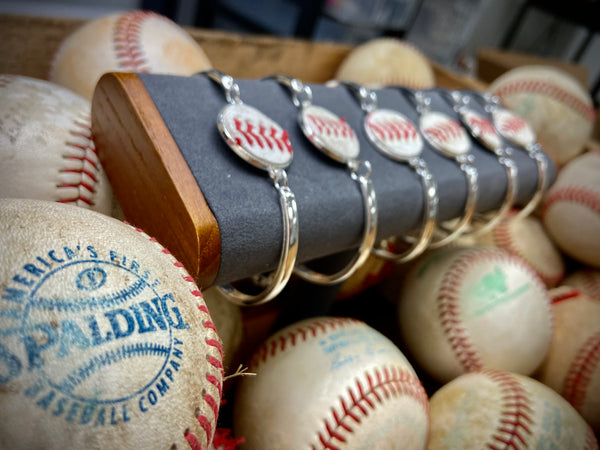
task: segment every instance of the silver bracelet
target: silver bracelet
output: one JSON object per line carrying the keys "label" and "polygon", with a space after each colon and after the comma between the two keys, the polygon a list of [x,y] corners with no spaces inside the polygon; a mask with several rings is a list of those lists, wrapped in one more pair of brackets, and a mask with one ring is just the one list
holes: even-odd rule
{"label": "silver bracelet", "polygon": [[381,241],[373,249],[374,254],[384,259],[398,263],[405,263],[417,257],[425,251],[429,244],[435,229],[438,206],[437,187],[425,161],[420,157],[423,147],[423,141],[416,128],[411,121],[398,112],[390,109],[378,109],[377,104],[377,96],[375,92],[354,82],[340,81],[339,83],[345,86],[353,93],[365,115],[363,126],[368,139],[375,148],[387,157],[395,161],[408,164],[420,178],[425,198],[425,203],[423,211],[421,231],[418,237],[402,239],[411,245],[401,253],[397,253],[390,250],[390,240],[400,238],[396,236]]}
{"label": "silver bracelet", "polygon": [[421,91],[414,92],[406,88],[398,87],[414,104],[419,115],[419,128],[423,136],[433,149],[448,158],[453,159],[464,174],[467,182],[467,195],[462,216],[455,226],[451,228],[439,223],[437,230],[443,237],[433,239],[428,246],[432,248],[437,248],[447,245],[465,233],[469,228],[475,209],[478,196],[478,173],[473,163],[475,159],[474,155],[470,153],[471,143],[463,127],[456,121],[447,115],[437,111],[430,111],[431,98]]}
{"label": "silver bracelet", "polygon": [[529,201],[514,217],[517,218],[522,218],[531,214],[539,204],[548,188],[548,160],[541,146],[537,141],[535,133],[529,124],[521,117],[500,105],[498,97],[488,93],[484,93],[482,97],[486,105],[486,109],[491,115],[493,124],[500,135],[514,145],[524,148],[530,158],[536,162],[538,173],[536,191]]}
{"label": "silver bracelet", "polygon": [[469,95],[457,91],[453,91],[445,94],[458,114],[461,122],[475,140],[479,142],[484,148],[494,153],[498,161],[505,169],[507,181],[507,187],[504,201],[494,214],[486,218],[479,214],[474,214],[471,225],[472,229],[468,234],[475,235],[481,235],[486,233],[496,226],[500,221],[504,219],[514,205],[515,196],[518,180],[518,169],[512,158],[512,149],[506,146],[492,123],[485,117],[468,106],[471,100]]}
{"label": "silver bracelet", "polygon": [[293,103],[299,110],[298,122],[303,133],[312,145],[334,160],[346,165],[350,171],[351,178],[359,184],[363,198],[364,210],[364,224],[361,242],[357,252],[351,260],[341,269],[335,273],[328,275],[317,272],[303,265],[298,265],[294,271],[299,277],[316,284],[327,285],[341,283],[347,279],[365,262],[373,247],[377,230],[378,213],[376,197],[370,178],[371,166],[369,162],[358,160],[360,149],[359,143],[355,133],[345,121],[327,109],[312,103],[312,89],[297,79],[283,75],[273,75],[265,79],[272,79],[283,85],[290,91]]}
{"label": "silver bracelet", "polygon": [[293,153],[287,132],[271,119],[255,108],[244,104],[240,97],[239,87],[232,77],[215,70],[198,72],[198,75],[205,75],[220,85],[224,90],[227,103],[220,111],[217,118],[217,127],[222,137],[229,147],[241,158],[255,167],[267,171],[279,195],[283,219],[283,241],[277,269],[265,279],[269,280],[263,290],[257,296],[242,293],[231,285],[218,286],[219,290],[232,302],[242,305],[253,305],[267,302],[277,296],[286,285],[293,271],[298,249],[298,224],[297,207],[294,195],[287,185],[287,175],[285,169],[291,164]]}

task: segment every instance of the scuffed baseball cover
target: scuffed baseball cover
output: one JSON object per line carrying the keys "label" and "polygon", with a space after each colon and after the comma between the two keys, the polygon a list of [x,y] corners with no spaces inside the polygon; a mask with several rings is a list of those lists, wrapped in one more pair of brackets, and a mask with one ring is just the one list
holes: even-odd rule
{"label": "scuffed baseball cover", "polygon": [[213,436],[221,397],[222,375],[221,343],[200,292],[181,264],[161,245],[140,230],[101,214],[66,205],[34,200],[6,200],[0,200],[0,380],[0,448],[22,449],[109,448],[133,449],[144,448],[207,448]]}

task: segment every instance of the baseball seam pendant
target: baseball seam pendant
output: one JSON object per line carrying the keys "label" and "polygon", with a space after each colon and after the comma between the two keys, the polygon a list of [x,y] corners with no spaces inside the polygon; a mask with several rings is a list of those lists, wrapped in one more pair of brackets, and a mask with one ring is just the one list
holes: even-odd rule
{"label": "baseball seam pendant", "polygon": [[320,273],[313,270],[304,265],[299,265],[295,268],[295,272],[299,277],[315,284],[326,285],[341,283],[350,277],[366,260],[372,250],[376,235],[377,227],[377,208],[376,195],[370,179],[371,166],[368,161],[362,162],[358,160],[360,149],[358,138],[345,119],[341,118],[326,108],[312,104],[312,89],[297,79],[282,75],[274,75],[266,79],[272,79],[286,87],[290,91],[294,105],[299,109],[298,122],[303,133],[312,145],[331,158],[338,162],[346,164],[350,171],[351,178],[360,185],[364,208],[364,221],[362,237],[358,250],[345,267],[330,275]]}
{"label": "baseball seam pendant", "polygon": [[437,111],[430,111],[431,98],[421,91],[413,92],[405,88],[399,88],[415,105],[419,116],[419,128],[423,136],[433,149],[448,158],[455,160],[460,170],[464,173],[467,183],[467,195],[462,216],[455,225],[451,228],[443,224],[438,224],[438,233],[442,232],[443,236],[432,240],[429,245],[432,248],[438,248],[448,244],[467,232],[474,214],[478,195],[478,173],[473,164],[474,160],[474,155],[470,153],[471,147],[470,139],[461,124],[447,115]]}
{"label": "baseball seam pendant", "polygon": [[399,254],[390,250],[390,238],[382,241],[373,249],[373,253],[381,258],[398,263],[408,262],[423,253],[428,246],[435,228],[438,202],[436,185],[425,161],[420,157],[423,147],[422,139],[415,126],[405,116],[391,109],[378,109],[376,93],[354,82],[341,82],[353,93],[365,114],[363,126],[368,139],[376,149],[390,159],[403,163],[408,163],[420,178],[424,193],[425,201],[420,235],[416,238],[411,239],[411,246]]}
{"label": "baseball seam pendant", "polygon": [[501,137],[496,130],[494,126],[487,118],[468,107],[470,97],[457,91],[445,94],[458,114],[463,125],[469,132],[471,136],[485,148],[495,154],[499,163],[504,167],[507,180],[507,187],[503,202],[496,212],[485,218],[478,214],[474,214],[471,225],[472,229],[470,235],[481,235],[486,233],[498,224],[510,211],[514,203],[518,172],[517,167],[512,158],[512,149],[506,147]]}
{"label": "baseball seam pendant", "polygon": [[266,302],[277,296],[286,285],[293,271],[298,249],[298,226],[297,207],[294,195],[287,185],[287,176],[285,169],[292,163],[293,153],[288,133],[274,121],[255,108],[244,104],[240,98],[239,87],[231,77],[215,70],[210,70],[198,73],[207,76],[223,88],[227,102],[217,116],[217,127],[223,139],[236,154],[255,167],[267,171],[273,182],[279,196],[283,222],[283,242],[277,269],[265,278],[265,287],[259,294],[253,295],[246,294],[229,285],[218,286],[218,289],[232,302],[243,305],[252,305]]}
{"label": "baseball seam pendant", "polygon": [[536,191],[527,204],[517,213],[515,217],[520,218],[526,217],[534,211],[542,199],[548,187],[548,161],[540,145],[537,141],[535,133],[529,124],[522,118],[516,114],[500,106],[498,98],[489,94],[483,94],[482,98],[486,105],[486,109],[491,115],[494,126],[500,135],[514,145],[524,148],[530,158],[536,162],[538,173]]}

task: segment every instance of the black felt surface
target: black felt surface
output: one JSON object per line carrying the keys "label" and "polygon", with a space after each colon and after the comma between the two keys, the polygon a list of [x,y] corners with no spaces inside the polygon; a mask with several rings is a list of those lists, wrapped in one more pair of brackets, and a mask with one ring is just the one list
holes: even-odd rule
{"label": "black felt surface", "polygon": [[[183,77],[140,73],[141,79],[189,166],[219,225],[221,240],[221,264],[215,283],[229,282],[276,268],[282,240],[282,216],[277,192],[266,172],[257,169],[241,159],[223,142],[216,125],[217,114],[226,104],[223,89],[204,76]],[[345,166],[330,159],[313,147],[303,135],[297,121],[298,112],[285,88],[271,80],[237,80],[243,102],[260,110],[289,132],[294,153],[292,165],[287,169],[289,186],[296,196],[299,220],[299,263],[351,249],[358,245],[363,228],[363,205],[359,187],[351,178]],[[362,128],[363,113],[351,93],[344,87],[326,87],[322,85],[310,85],[313,91],[313,104],[325,107],[345,119],[355,130],[361,145],[360,159],[370,161],[373,168],[371,177],[377,196],[379,211],[378,238],[404,234],[419,225],[424,201],[420,180],[408,166],[388,159],[371,146]],[[425,145],[423,156],[437,183],[439,199],[439,218],[448,219],[462,215],[467,189],[465,177],[454,162]],[[483,212],[497,208],[502,202],[506,188],[506,175],[495,156],[472,141],[480,181],[478,211]],[[513,156],[519,170],[518,203],[524,203],[534,194],[537,181],[537,166],[521,148]],[[416,123],[418,116],[411,104],[398,89],[388,88],[376,91],[380,108],[395,109]],[[431,90],[432,109],[457,117],[439,91]],[[481,106],[473,103],[473,109],[483,112]],[[551,165],[551,173],[554,178],[555,168]]]}

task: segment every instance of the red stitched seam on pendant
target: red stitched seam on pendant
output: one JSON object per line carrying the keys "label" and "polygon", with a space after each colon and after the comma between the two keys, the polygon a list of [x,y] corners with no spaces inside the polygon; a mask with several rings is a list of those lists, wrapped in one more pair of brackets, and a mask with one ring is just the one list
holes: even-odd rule
{"label": "red stitched seam on pendant", "polygon": [[463,134],[463,129],[459,123],[453,120],[447,120],[443,122],[438,123],[423,130],[426,134],[433,138],[433,140],[437,141],[442,143],[454,140],[460,138]]}
{"label": "red stitched seam on pendant", "polygon": [[[526,253],[517,245],[512,237],[510,226],[510,220],[505,220],[497,226],[493,228],[492,233],[494,242],[497,246],[506,250],[509,252],[518,256],[523,260],[527,262],[528,260]],[[554,274],[543,272],[540,270],[535,270],[532,265],[532,268],[542,279],[547,286],[554,286],[560,282],[564,276],[564,266],[559,273]]]}
{"label": "red stitched seam on pendant", "polygon": [[592,105],[587,104],[586,102],[555,84],[535,79],[527,79],[510,82],[499,88],[495,93],[502,99],[507,96],[520,93],[533,93],[546,95],[559,101],[565,104],[586,119],[593,123],[595,116],[595,111]]}
{"label": "red stitched seam on pendant", "polygon": [[[524,271],[528,273],[542,292],[548,292],[545,286],[531,267],[519,258],[502,250],[488,249],[479,249],[475,252],[467,252],[458,257],[451,265],[445,273],[441,283],[437,299],[438,309],[438,315],[444,332],[458,360],[464,369],[468,372],[481,369],[483,365],[479,353],[472,342],[471,337],[463,325],[460,316],[460,291],[466,274],[475,267],[481,259],[502,262],[508,262],[519,267]],[[552,330],[554,325],[550,302],[548,300],[547,305]]]}
{"label": "red stitched seam on pendant", "polygon": [[518,380],[509,373],[497,371],[492,369],[486,369],[479,372],[491,379],[499,385],[502,395],[502,406],[500,416],[500,424],[491,437],[491,441],[485,446],[489,449],[493,450],[508,449],[519,450],[528,448],[528,444],[526,440],[527,436],[532,433],[530,428],[534,423],[532,416],[533,410],[532,405],[532,401],[528,393],[519,382]]}
{"label": "red stitched seam on pendant", "polygon": [[584,187],[569,185],[565,186],[560,186],[550,191],[547,195],[543,205],[542,214],[542,218],[544,218],[550,208],[557,202],[561,202],[561,201],[578,203],[587,207],[596,213],[600,215],[600,194],[590,189]]}
{"label": "red stitched seam on pendant", "polygon": [[149,67],[148,62],[145,56],[140,39],[141,30],[144,21],[150,18],[156,18],[160,20],[166,20],[164,17],[149,11],[133,11],[121,15],[115,24],[115,28],[113,34],[113,39],[114,49],[119,66],[123,70],[133,72],[149,72]]}
{"label": "red stitched seam on pendant", "polygon": [[248,365],[252,369],[264,362],[269,358],[282,351],[294,346],[299,342],[303,342],[312,337],[317,337],[317,335],[349,325],[362,322],[358,320],[349,318],[329,318],[322,319],[317,322],[271,337],[258,348],[250,360]]}
{"label": "red stitched seam on pendant", "polygon": [[[207,449],[212,440],[214,431],[212,423],[216,424],[218,419],[220,403],[222,396],[223,364],[222,365],[223,351],[222,346],[218,338],[212,338],[208,337],[204,340],[208,346],[216,349],[219,353],[220,359],[208,354],[206,356],[208,362],[220,376],[218,377],[213,373],[208,373],[204,375],[208,382],[217,389],[219,400],[218,402],[211,394],[207,393],[204,395],[203,400],[213,413],[214,420],[212,422],[205,414],[198,414],[197,419],[200,426],[204,431],[206,435],[206,442],[204,447],[199,441],[197,436],[188,430],[184,431],[184,437],[192,450],[202,450]],[[184,271],[182,278],[191,285],[190,293],[196,298],[202,298],[201,292],[196,285],[194,280],[187,272],[183,264],[175,259],[173,263],[174,266]],[[198,304],[197,307],[199,311],[209,316],[207,320],[202,321],[204,328],[211,334],[218,336],[214,324],[210,318],[210,314],[208,308],[203,304]],[[153,237],[148,236],[143,230],[128,223],[124,222],[136,231],[147,237],[150,242],[154,242],[161,248],[161,252],[167,255],[172,254],[165,248]]]}
{"label": "red stitched seam on pendant", "polygon": [[596,370],[600,361],[600,331],[587,339],[578,352],[565,377],[562,393],[563,397],[569,401],[577,411],[580,411],[586,399],[587,389]]}
{"label": "red stitched seam on pendant", "polygon": [[381,368],[374,368],[372,373],[365,373],[367,381],[356,380],[354,388],[348,386],[346,398],[340,397],[338,407],[331,407],[331,418],[323,420],[325,431],[319,432],[317,436],[318,443],[312,445],[312,449],[326,449],[333,450],[340,449],[339,445],[346,443],[346,434],[354,432],[354,427],[370,414],[378,405],[395,398],[403,396],[408,396],[416,400],[428,416],[429,412],[429,405],[427,395],[420,381],[411,373],[400,367],[385,367]]}

